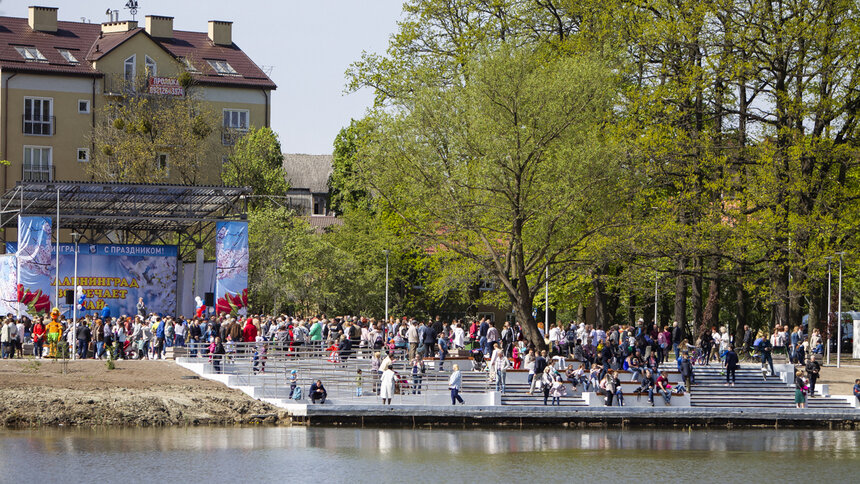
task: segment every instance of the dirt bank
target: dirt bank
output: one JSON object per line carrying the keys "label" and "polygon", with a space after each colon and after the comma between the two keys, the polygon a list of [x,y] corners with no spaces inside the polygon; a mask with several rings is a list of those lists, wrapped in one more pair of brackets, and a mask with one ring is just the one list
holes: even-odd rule
{"label": "dirt bank", "polygon": [[196,375],[170,361],[118,361],[114,370],[108,370],[104,361],[82,361],[70,362],[64,375],[62,363],[51,360],[4,360],[0,361],[0,426],[10,427],[47,426],[95,426],[100,425],[145,426],[264,423],[278,424],[278,410],[274,407],[251,398],[237,390],[230,389],[218,383],[201,379],[183,379]]}

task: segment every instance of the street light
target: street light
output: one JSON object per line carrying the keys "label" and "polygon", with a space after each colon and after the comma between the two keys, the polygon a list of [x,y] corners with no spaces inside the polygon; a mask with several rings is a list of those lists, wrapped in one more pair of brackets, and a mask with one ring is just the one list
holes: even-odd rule
{"label": "street light", "polygon": [[659,272],[655,269],[655,285],[654,308],[654,325],[659,329],[658,316],[658,290]]}
{"label": "street light", "polygon": [[385,283],[385,325],[389,325],[389,258],[390,250],[384,248],[384,252],[386,257]]}
{"label": "street light", "polygon": [[72,360],[76,359],[77,352],[76,351],[76,343],[77,339],[76,335],[77,327],[77,298],[79,297],[77,293],[78,281],[77,273],[78,261],[78,244],[81,234],[73,231],[70,235],[73,237],[75,246],[74,257],[73,291],[74,296],[73,301],[73,323],[74,339]]}
{"label": "street light", "polygon": [[837,322],[837,368],[841,368],[841,330],[842,322],[841,315],[842,303],[841,299],[842,277],[842,268],[844,252],[838,252],[839,258],[839,271],[838,294],[838,307],[837,311],[838,315]]}
{"label": "street light", "polygon": [[827,336],[828,336],[826,353],[827,357],[827,365],[831,364],[830,363],[830,353],[831,335],[829,327],[829,323],[831,311],[832,296],[831,293],[831,263],[832,257],[825,257],[828,262],[828,281],[827,290],[828,294],[827,307]]}

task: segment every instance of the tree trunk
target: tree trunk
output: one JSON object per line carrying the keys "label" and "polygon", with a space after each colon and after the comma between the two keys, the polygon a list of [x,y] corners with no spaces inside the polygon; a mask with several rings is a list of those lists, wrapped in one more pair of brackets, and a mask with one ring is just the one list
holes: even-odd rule
{"label": "tree trunk", "polygon": [[677,266],[678,274],[676,278],[676,287],[674,303],[674,318],[686,333],[688,333],[687,328],[686,304],[687,296],[687,290],[686,277],[683,273],[686,267],[686,260],[682,257],[677,260]]}
{"label": "tree trunk", "polygon": [[635,293],[631,292],[628,297],[627,314],[627,322],[633,325],[636,321],[636,303],[637,299]]}
{"label": "tree trunk", "polygon": [[655,302],[652,297],[646,297],[645,299],[646,303],[644,304],[643,311],[643,318],[645,326],[649,328],[653,325],[659,323],[656,321],[654,321],[654,316]]}
{"label": "tree trunk", "polygon": [[694,257],[694,274],[692,278],[691,293],[691,309],[693,326],[697,328],[701,326],[703,322],[703,315],[702,308],[703,304],[702,289],[703,285],[702,276],[701,257]]}
{"label": "tree trunk", "polygon": [[544,339],[541,335],[535,319],[532,314],[532,301],[528,299],[518,301],[514,298],[510,298],[513,306],[517,321],[520,322],[524,335],[527,341],[535,346],[538,351],[548,349]]}
{"label": "tree trunk", "polygon": [[744,326],[748,324],[746,297],[746,294],[742,283],[739,279],[736,283],[735,293],[736,299],[735,303],[736,305],[736,341],[742,340],[744,330]]}
{"label": "tree trunk", "polygon": [[605,292],[605,284],[602,277],[605,272],[605,264],[592,271],[592,283],[594,294],[595,315],[596,317],[595,326],[606,329],[608,307],[607,309],[607,296]]}
{"label": "tree trunk", "polygon": [[776,274],[774,282],[773,280],[774,296],[776,297],[777,301],[774,308],[774,325],[783,326],[788,324],[788,314],[787,273],[787,269],[781,269]]}
{"label": "tree trunk", "polygon": [[718,272],[719,266],[719,261],[716,257],[711,260],[711,280],[709,284],[708,297],[703,316],[703,324],[708,327],[713,326],[719,326],[720,298],[720,281]]}

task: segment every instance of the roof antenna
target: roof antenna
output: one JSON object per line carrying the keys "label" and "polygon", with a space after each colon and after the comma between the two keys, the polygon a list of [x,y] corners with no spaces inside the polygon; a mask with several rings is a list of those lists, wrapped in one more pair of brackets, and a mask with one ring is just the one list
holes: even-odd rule
{"label": "roof antenna", "polygon": [[132,20],[135,20],[135,17],[138,11],[138,1],[136,0],[128,0],[126,3],[125,8],[129,10],[129,11],[132,16]]}

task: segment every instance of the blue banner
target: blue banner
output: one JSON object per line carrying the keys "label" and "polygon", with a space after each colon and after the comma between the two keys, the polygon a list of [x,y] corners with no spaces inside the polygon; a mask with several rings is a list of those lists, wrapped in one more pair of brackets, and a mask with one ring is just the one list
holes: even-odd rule
{"label": "blue banner", "polygon": [[52,232],[51,217],[38,217],[18,216],[18,238],[20,250],[16,255],[18,266],[18,281],[17,289],[20,306],[20,314],[32,317],[49,313],[51,308],[51,298],[53,294],[52,281],[55,274],[51,240]]}
{"label": "blue banner", "polygon": [[[77,275],[77,284],[74,279],[75,269],[74,244],[60,244],[59,269],[60,300],[64,301],[65,291],[74,291],[75,286],[81,286],[85,297],[83,310],[79,309],[78,314],[101,314],[106,305],[112,317],[136,315],[139,297],[143,299],[147,312],[174,316],[176,309],[177,266],[177,246],[122,245],[106,244],[79,244]],[[7,253],[16,253],[17,243],[6,243]],[[53,294],[54,276],[52,271],[48,281],[50,294]],[[60,309],[70,315],[69,307],[61,304]]]}
{"label": "blue banner", "polygon": [[216,312],[220,314],[229,313],[247,315],[248,295],[248,272],[249,260],[248,227],[247,222],[217,222],[216,227],[216,284],[215,288]]}

